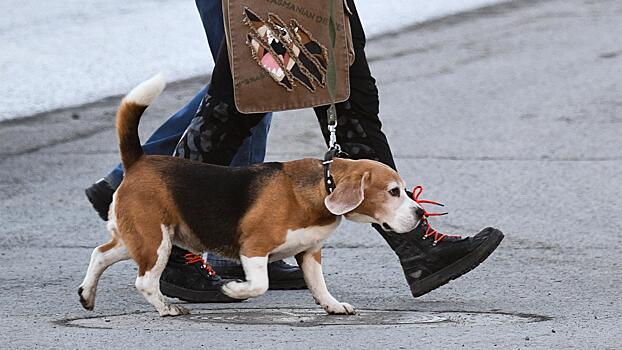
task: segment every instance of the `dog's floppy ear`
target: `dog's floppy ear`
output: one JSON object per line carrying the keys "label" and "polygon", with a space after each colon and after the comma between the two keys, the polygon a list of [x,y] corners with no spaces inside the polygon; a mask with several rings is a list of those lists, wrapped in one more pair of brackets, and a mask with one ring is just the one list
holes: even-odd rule
{"label": "dog's floppy ear", "polygon": [[351,211],[358,207],[362,202],[364,198],[364,191],[366,183],[370,173],[366,172],[361,175],[355,175],[342,179],[336,186],[335,190],[325,198],[324,202],[327,209],[335,215],[342,215]]}

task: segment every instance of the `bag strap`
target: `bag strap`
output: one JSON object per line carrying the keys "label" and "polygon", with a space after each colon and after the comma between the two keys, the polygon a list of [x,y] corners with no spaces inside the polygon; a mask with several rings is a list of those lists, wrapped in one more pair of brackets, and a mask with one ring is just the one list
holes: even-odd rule
{"label": "bag strap", "polygon": [[[328,129],[330,134],[329,139],[329,146],[328,150],[325,154],[323,163],[325,189],[329,195],[334,191],[336,185],[330,171],[330,166],[334,158],[347,156],[347,153],[341,151],[341,147],[337,142],[336,136],[337,120],[337,114],[335,104],[336,76],[336,67],[334,53],[334,49],[336,34],[334,18],[334,10],[335,0],[329,0],[329,41],[328,52],[327,83],[330,97],[332,102],[327,111],[327,119]],[[345,0],[343,0],[345,5]]]}
{"label": "bag strap", "polygon": [[327,82],[329,94],[332,102],[327,111],[327,115],[328,129],[330,133],[329,142],[329,150],[335,148],[340,152],[340,147],[336,139],[337,116],[335,104],[336,78],[335,47],[334,49],[336,38],[336,31],[334,19],[334,12],[335,0],[329,0],[329,20],[328,24],[329,34],[329,43],[328,52],[329,60],[327,70]]}

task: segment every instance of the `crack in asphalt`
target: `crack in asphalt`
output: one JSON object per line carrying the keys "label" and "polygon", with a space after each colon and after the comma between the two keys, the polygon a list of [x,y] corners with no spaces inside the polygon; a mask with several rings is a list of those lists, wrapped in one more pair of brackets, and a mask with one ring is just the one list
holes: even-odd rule
{"label": "crack in asphalt", "polygon": [[[110,129],[114,129],[114,125],[109,127],[104,127],[98,126],[96,129],[95,127],[80,131],[70,136],[52,140],[48,142],[14,152],[0,152],[0,157],[12,157],[24,155],[36,152],[42,149],[72,142],[78,140],[90,137],[99,133],[110,130]],[[1,163],[8,159],[0,159],[0,163]],[[61,153],[53,153],[56,154],[63,154]]]}
{"label": "crack in asphalt", "polygon": [[[75,115],[89,114],[90,111],[102,116],[102,118],[95,120],[84,120],[90,124],[67,135],[57,135],[46,142],[19,150],[12,152],[0,152],[0,164],[11,158],[36,152],[45,148],[69,143],[80,140],[105,132],[115,129],[114,117],[116,112],[116,107],[124,94],[107,97],[93,102],[89,102],[81,105],[61,108],[35,114],[35,115],[0,121],[0,130],[4,127],[20,127],[33,125],[39,129],[43,123],[62,122],[64,118],[71,118]],[[179,80],[167,84],[168,89],[173,93],[181,87],[191,84],[199,82],[209,81],[209,76],[202,75],[187,79]],[[110,121],[106,125],[101,122]],[[98,109],[104,110],[99,113]]]}

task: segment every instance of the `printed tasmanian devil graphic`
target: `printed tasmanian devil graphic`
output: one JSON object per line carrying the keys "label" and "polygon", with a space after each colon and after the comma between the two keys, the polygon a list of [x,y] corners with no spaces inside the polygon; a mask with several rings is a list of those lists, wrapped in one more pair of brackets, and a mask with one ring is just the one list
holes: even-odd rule
{"label": "printed tasmanian devil graphic", "polygon": [[313,92],[317,89],[314,82],[320,86],[325,87],[326,66],[327,58],[327,49],[312,38],[311,34],[299,25],[297,21],[292,19],[288,27],[277,15],[270,13],[266,22],[249,9],[245,7],[243,21],[252,29],[247,35],[247,42],[255,59],[261,68],[265,71],[279,84],[289,91],[293,90],[295,80]]}

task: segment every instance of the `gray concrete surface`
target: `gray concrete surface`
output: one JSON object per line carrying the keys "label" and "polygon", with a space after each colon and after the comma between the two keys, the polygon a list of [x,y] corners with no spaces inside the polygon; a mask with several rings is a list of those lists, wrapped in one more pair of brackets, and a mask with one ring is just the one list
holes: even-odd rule
{"label": "gray concrete surface", "polygon": [[[312,300],[307,291],[270,291],[263,297],[237,305],[189,305],[196,315],[185,318],[161,318],[133,288],[135,269],[131,262],[114,265],[102,278],[95,312],[86,312],[79,306],[76,291],[86,269],[91,248],[107,239],[105,228],[84,199],[83,189],[109,169],[118,157],[112,120],[117,98],[77,108],[52,112],[19,122],[0,124],[0,304],[0,348],[159,348],[168,347],[301,349],[368,348],[400,349],[447,348],[622,349],[621,261],[622,179],[622,3],[618,1],[570,0],[564,1],[522,1],[440,20],[370,41],[368,51],[381,93],[382,119],[401,172],[409,184],[425,184],[425,196],[447,203],[451,216],[434,220],[435,225],[452,232],[473,233],[485,225],[499,226],[508,236],[490,260],[459,280],[416,300],[409,295],[395,257],[377,234],[364,225],[342,225],[324,251],[327,283],[335,296],[364,310],[360,316],[341,320],[316,315]],[[269,159],[282,160],[321,155],[324,148],[311,112],[295,111],[276,115],[270,139]],[[201,78],[173,84],[144,117],[141,129],[144,136],[181,105],[206,79]]]}

